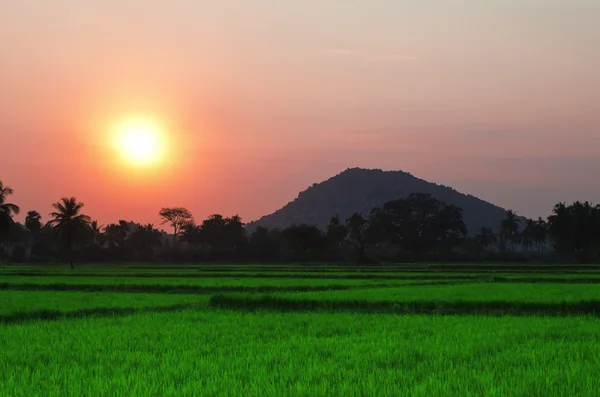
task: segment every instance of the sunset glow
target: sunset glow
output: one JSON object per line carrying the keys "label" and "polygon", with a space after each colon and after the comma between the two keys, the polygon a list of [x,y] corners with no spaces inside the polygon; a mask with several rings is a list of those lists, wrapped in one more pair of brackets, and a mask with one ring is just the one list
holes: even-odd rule
{"label": "sunset glow", "polygon": [[146,119],[128,119],[117,126],[115,130],[116,144],[123,158],[127,161],[135,165],[145,165],[154,164],[160,160],[163,155],[163,142],[164,138],[161,129],[157,123]]}
{"label": "sunset glow", "polygon": [[513,0],[442,2],[433,0],[362,2],[340,0],[296,2],[257,0],[251,2],[203,1],[173,1],[128,0],[117,10],[106,1],[8,1],[3,8],[0,35],[2,58],[0,113],[0,178],[15,189],[15,199],[26,209],[15,218],[23,223],[28,209],[49,213],[49,204],[63,195],[73,195],[86,203],[88,212],[104,224],[123,218],[157,223],[156,209],[169,205],[186,206],[199,220],[215,213],[239,215],[248,222],[273,212],[295,199],[299,192],[350,167],[403,170],[424,179],[449,186],[530,217],[545,216],[556,202],[581,199],[600,202],[600,189],[594,184],[600,171],[600,81],[600,53],[596,48],[600,37],[600,0],[546,1]]}

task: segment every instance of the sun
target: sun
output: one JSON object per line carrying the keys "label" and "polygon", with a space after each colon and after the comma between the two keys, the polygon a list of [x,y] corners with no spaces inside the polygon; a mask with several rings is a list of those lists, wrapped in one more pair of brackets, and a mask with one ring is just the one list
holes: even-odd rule
{"label": "sun", "polygon": [[117,142],[117,146],[124,159],[136,165],[148,165],[156,162],[160,159],[164,145],[161,129],[157,123],[147,119],[129,119],[119,124],[116,130]]}

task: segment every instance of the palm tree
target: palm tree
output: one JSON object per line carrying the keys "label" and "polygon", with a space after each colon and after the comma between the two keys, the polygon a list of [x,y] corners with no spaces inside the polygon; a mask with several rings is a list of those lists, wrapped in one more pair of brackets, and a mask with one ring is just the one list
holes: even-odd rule
{"label": "palm tree", "polygon": [[512,210],[507,210],[505,214],[505,219],[501,223],[501,230],[500,234],[507,240],[505,241],[510,241],[512,248],[513,253],[515,249],[515,244],[520,242],[519,225],[517,221],[517,217],[516,213]]}
{"label": "palm tree", "polygon": [[538,219],[535,223],[535,228],[533,229],[533,233],[532,238],[538,248],[543,256],[544,252],[544,247],[546,243],[547,239],[548,224],[539,216]]}
{"label": "palm tree", "polygon": [[203,234],[201,226],[197,225],[192,221],[182,224],[180,231],[180,236],[179,234],[180,241],[184,242],[192,246],[196,246],[202,243],[203,238]]}
{"label": "palm tree", "polygon": [[476,239],[479,244],[486,250],[497,241],[496,236],[493,232],[491,228],[481,227],[479,234],[475,236]]}
{"label": "palm tree", "polygon": [[14,214],[19,214],[20,209],[16,204],[6,203],[6,198],[14,193],[13,189],[9,187],[4,185],[2,181],[0,181],[0,211],[10,216]]}
{"label": "palm tree", "polygon": [[91,220],[89,216],[81,214],[81,210],[85,205],[80,202],[78,203],[75,197],[68,198],[64,197],[59,201],[51,205],[56,211],[49,214],[53,218],[47,224],[56,230],[56,236],[62,239],[66,248],[71,268],[73,268],[72,251],[73,244],[89,231]]}
{"label": "palm tree", "polygon": [[127,233],[129,232],[129,225],[125,220],[120,220],[118,224],[110,224],[106,226],[105,230],[108,242],[110,246],[114,247],[116,246],[121,248],[125,245],[125,241],[127,237]]}
{"label": "palm tree", "polygon": [[143,257],[149,259],[153,256],[155,249],[161,246],[163,242],[163,239],[161,231],[154,228],[154,224],[150,224],[139,226],[136,230],[132,232],[127,241],[137,250],[140,252]]}
{"label": "palm tree", "polygon": [[98,221],[95,220],[90,223],[90,225],[92,241],[94,245],[98,245],[99,243],[100,237],[102,233],[102,229],[105,225],[99,225]]}
{"label": "palm tree", "polygon": [[532,219],[527,219],[525,227],[522,233],[522,244],[526,251],[529,251],[529,249],[533,244],[534,242],[535,230],[537,226],[535,221]]}
{"label": "palm tree", "polygon": [[27,214],[25,222],[25,226],[35,235],[36,234],[40,231],[42,227],[41,220],[41,215],[36,211],[29,211]]}

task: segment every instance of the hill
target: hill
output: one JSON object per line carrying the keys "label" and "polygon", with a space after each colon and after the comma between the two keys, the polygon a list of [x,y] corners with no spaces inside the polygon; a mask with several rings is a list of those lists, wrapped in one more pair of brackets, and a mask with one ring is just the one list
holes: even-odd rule
{"label": "hill", "polygon": [[505,214],[505,209],[470,195],[461,193],[450,187],[440,185],[417,178],[403,171],[384,171],[377,169],[369,169],[351,168],[321,183],[315,184],[299,194],[297,198],[279,210],[247,225],[249,233],[259,226],[270,228],[284,228],[293,224],[313,224],[325,230],[332,216],[338,214],[343,221],[356,212],[368,216],[372,208],[381,206],[386,202],[405,197],[412,193],[430,193],[435,199],[463,208],[463,217],[470,235],[476,234],[481,227],[490,227],[496,232]]}

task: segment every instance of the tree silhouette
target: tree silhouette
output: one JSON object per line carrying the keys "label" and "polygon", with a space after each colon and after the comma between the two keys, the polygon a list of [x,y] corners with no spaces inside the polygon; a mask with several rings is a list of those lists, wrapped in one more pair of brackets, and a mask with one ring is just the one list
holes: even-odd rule
{"label": "tree silhouette", "polygon": [[520,239],[519,226],[516,213],[512,210],[507,210],[505,213],[505,219],[501,221],[500,230],[500,234],[502,238],[506,241],[511,243],[511,247],[513,252],[515,251],[515,244],[520,243]]}
{"label": "tree silhouette", "polygon": [[254,231],[249,238],[248,247],[248,252],[251,258],[255,260],[273,260],[279,256],[281,249],[281,232],[277,229],[272,229],[270,230],[264,227],[259,226]]}
{"label": "tree silhouette", "polygon": [[341,223],[339,216],[336,215],[332,217],[329,224],[327,228],[326,237],[330,246],[333,247],[335,252],[339,251],[340,247],[347,237],[348,231],[345,225]]}
{"label": "tree silhouette", "polygon": [[226,218],[219,214],[213,214],[203,221],[201,228],[202,241],[207,243],[215,252],[222,254],[227,251],[230,252],[238,250],[246,241],[246,235],[243,222],[239,216],[228,217]]}
{"label": "tree silhouette", "polygon": [[548,218],[548,232],[554,243],[555,250],[558,254],[566,256],[574,256],[581,262],[593,260],[600,254],[600,216],[600,206],[594,206],[588,202],[581,202],[577,201],[568,206],[564,203],[560,203],[555,206],[552,214]]}
{"label": "tree silhouette", "polygon": [[49,214],[53,218],[46,224],[54,228],[55,232],[55,237],[61,239],[67,252],[68,258],[71,268],[74,268],[73,264],[72,251],[74,245],[81,240],[89,230],[89,225],[91,221],[90,217],[80,213],[85,204],[77,201],[75,197],[68,198],[64,197],[59,201],[51,205],[56,211]]}
{"label": "tree silhouette", "polygon": [[535,234],[535,230],[537,226],[535,221],[532,219],[527,219],[525,227],[521,235],[522,244],[525,250],[526,251],[530,251],[529,250],[534,243],[534,239],[533,238]]}
{"label": "tree silhouette", "polygon": [[10,203],[6,202],[7,198],[14,193],[13,189],[9,187],[4,185],[2,181],[0,181],[0,211],[6,214],[11,217],[14,213],[14,215],[18,215],[21,209],[17,205]]}
{"label": "tree silhouette", "polygon": [[548,224],[540,216],[536,222],[535,220],[535,226],[532,231],[532,238],[537,248],[543,255],[544,253],[544,246],[546,245],[548,230]]}
{"label": "tree silhouette", "polygon": [[177,242],[181,228],[190,222],[193,222],[193,217],[191,213],[187,209],[179,207],[175,207],[173,208],[162,208],[158,214],[164,219],[160,224],[169,224],[173,228],[174,234],[174,242]]}
{"label": "tree silhouette", "polygon": [[42,227],[41,219],[41,215],[36,211],[29,211],[26,216],[25,225],[30,232],[35,236],[39,233]]}
{"label": "tree silhouette", "polygon": [[104,225],[100,225],[98,221],[95,220],[90,223],[90,227],[92,243],[95,245],[97,245],[101,244],[102,230],[104,227]]}
{"label": "tree silhouette", "polygon": [[201,228],[198,224],[197,226],[192,220],[182,225],[180,232],[180,240],[192,246],[199,246],[202,242],[202,233]]}
{"label": "tree silhouette", "polygon": [[458,246],[464,238],[467,231],[462,216],[462,210],[454,205],[447,204],[434,198],[430,194],[414,193],[403,199],[396,200],[385,203],[383,207],[374,209],[371,214],[371,220],[374,232],[378,235],[378,239],[399,247],[400,251],[408,253],[413,259],[422,259],[424,255],[430,252],[447,253],[454,247]]}
{"label": "tree silhouette", "polygon": [[123,248],[126,240],[129,229],[129,225],[125,220],[121,220],[116,224],[108,224],[105,228],[105,232],[108,244],[112,247],[116,247]]}
{"label": "tree silhouette", "polygon": [[480,246],[484,248],[484,250],[486,250],[491,246],[496,243],[497,239],[491,228],[482,227],[479,231],[479,232],[475,237],[475,238]]}
{"label": "tree silhouette", "polygon": [[360,213],[355,213],[346,220],[346,228],[347,230],[346,239],[356,250],[358,263],[363,263],[367,262],[366,250],[371,246],[371,241],[369,233],[369,220],[365,219]]}
{"label": "tree silhouette", "polygon": [[4,258],[6,249],[7,250],[10,243],[11,235],[11,230],[14,224],[12,217],[6,212],[0,210],[0,262],[2,262]]}
{"label": "tree silhouette", "polygon": [[143,259],[152,259],[156,249],[162,245],[163,241],[162,235],[160,231],[154,228],[154,224],[150,224],[139,226],[136,230],[132,232],[128,239],[128,244],[129,244],[140,253]]}
{"label": "tree silhouette", "polygon": [[291,247],[297,254],[302,265],[304,264],[306,251],[318,249],[321,245],[322,241],[322,235],[319,229],[313,225],[301,224],[303,225],[293,225],[281,231],[284,238],[289,243]]}

